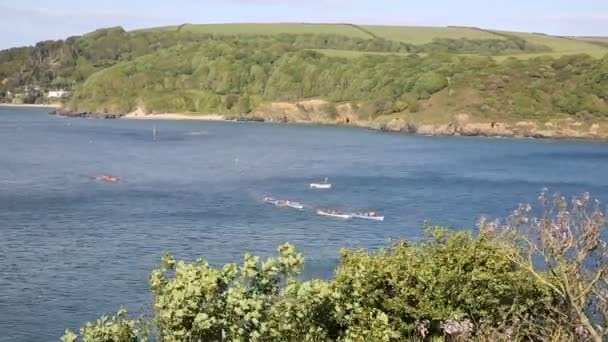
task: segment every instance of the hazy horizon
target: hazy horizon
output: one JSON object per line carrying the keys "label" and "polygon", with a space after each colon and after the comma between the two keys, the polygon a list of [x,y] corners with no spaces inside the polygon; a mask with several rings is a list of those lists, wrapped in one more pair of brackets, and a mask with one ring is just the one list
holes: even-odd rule
{"label": "hazy horizon", "polygon": [[70,36],[81,35],[103,27],[121,26],[128,30],[143,28],[184,24],[255,23],[347,23],[377,25],[420,26],[468,26],[510,31],[535,32],[564,36],[608,36],[608,4],[598,0],[580,0],[575,3],[567,0],[540,0],[535,2],[516,0],[506,3],[489,4],[481,0],[462,0],[455,7],[444,0],[432,0],[424,2],[389,0],[366,1],[360,0],[293,0],[289,1],[269,0],[199,0],[177,0],[170,3],[159,0],[138,0],[128,1],[109,0],[102,3],[86,3],[73,0],[57,0],[51,3],[38,0],[26,0],[16,1],[0,0],[0,12],[3,16],[0,30],[6,34],[0,35],[0,49],[18,46],[31,45],[43,40],[64,39]]}

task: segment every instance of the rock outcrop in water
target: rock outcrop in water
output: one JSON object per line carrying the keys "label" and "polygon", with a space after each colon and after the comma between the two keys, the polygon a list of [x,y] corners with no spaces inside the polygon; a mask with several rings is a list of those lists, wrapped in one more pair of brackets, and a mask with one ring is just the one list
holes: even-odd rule
{"label": "rock outcrop in water", "polygon": [[95,118],[110,119],[114,119],[121,118],[127,114],[121,113],[102,113],[98,112],[80,111],[73,111],[62,109],[56,109],[49,112],[50,115],[54,115],[70,117],[88,117]]}

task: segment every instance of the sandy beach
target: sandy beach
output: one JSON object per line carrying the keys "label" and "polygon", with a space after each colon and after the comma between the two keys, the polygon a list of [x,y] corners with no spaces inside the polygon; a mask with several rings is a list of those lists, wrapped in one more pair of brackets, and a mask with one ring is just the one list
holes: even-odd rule
{"label": "sandy beach", "polygon": [[129,114],[122,116],[121,119],[149,120],[193,120],[216,121],[224,121],[227,119],[221,115],[213,114],[205,115],[207,114],[196,115],[192,115],[172,113],[153,114],[133,113],[129,113]]}
{"label": "sandy beach", "polygon": [[152,120],[195,120],[218,121],[225,121],[226,119],[224,116],[216,114],[191,114],[165,113],[149,114],[145,112],[142,108],[137,108],[136,110],[121,117],[121,119]]}

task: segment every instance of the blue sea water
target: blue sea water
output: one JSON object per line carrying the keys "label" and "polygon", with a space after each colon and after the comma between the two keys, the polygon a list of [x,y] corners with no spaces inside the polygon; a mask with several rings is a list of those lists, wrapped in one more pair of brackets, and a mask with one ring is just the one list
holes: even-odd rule
{"label": "blue sea water", "polygon": [[[480,216],[504,217],[520,202],[534,202],[539,190],[545,187],[570,195],[588,191],[603,201],[608,200],[608,144],[592,142],[408,136],[352,128],[192,121],[147,121],[76,119],[48,116],[45,109],[0,107],[0,341],[56,341],[66,327],[74,329],[104,313],[113,313],[123,304],[134,313],[149,313],[151,300],[147,277],[165,252],[173,252],[177,258],[188,260],[204,257],[214,264],[240,261],[244,252],[271,256],[281,242],[293,242],[306,255],[306,277],[331,277],[341,246],[379,248],[396,238],[420,239],[425,220],[459,229],[472,229]],[[346,211],[377,210],[386,216],[386,222],[342,221],[319,217],[312,212],[274,208],[259,201],[265,196],[298,200],[314,208],[325,207]],[[335,188],[329,192],[308,190],[308,184],[328,176]],[[102,173],[117,175],[125,180],[117,184],[103,183],[90,178]],[[157,130],[156,142],[151,135],[154,125]]]}

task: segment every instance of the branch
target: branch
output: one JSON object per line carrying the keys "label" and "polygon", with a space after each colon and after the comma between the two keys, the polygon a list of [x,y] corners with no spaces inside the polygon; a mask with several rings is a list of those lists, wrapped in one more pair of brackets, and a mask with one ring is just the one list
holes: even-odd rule
{"label": "branch", "polygon": [[545,279],[542,275],[537,272],[531,265],[520,262],[514,258],[507,256],[508,259],[521,267],[525,269],[529,272],[538,280],[545,285],[549,287],[555,291],[561,296],[565,298],[566,296],[564,292],[553,284]]}
{"label": "branch", "polygon": [[596,275],[594,278],[587,287],[588,288],[583,289],[580,294],[575,300],[579,300],[584,298],[582,297],[585,297],[592,291],[595,286],[602,278],[604,270],[600,270]]}

